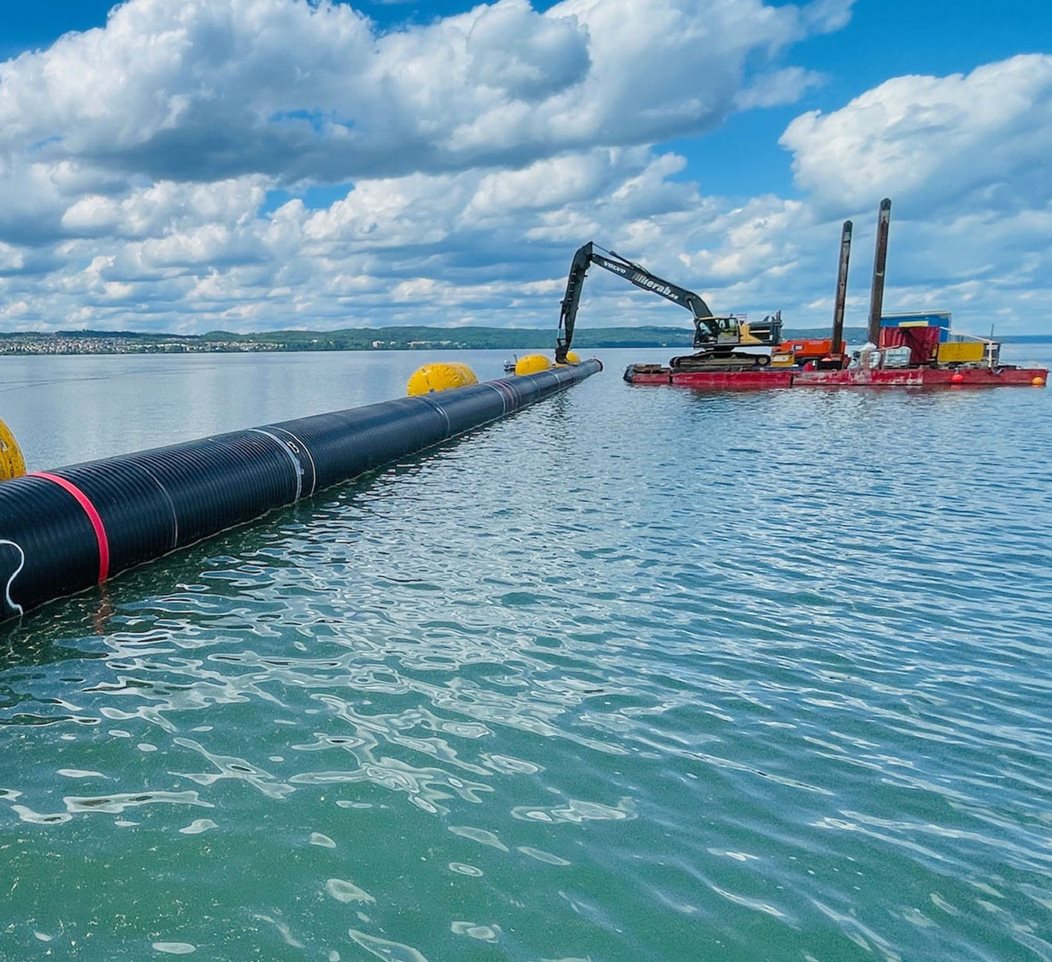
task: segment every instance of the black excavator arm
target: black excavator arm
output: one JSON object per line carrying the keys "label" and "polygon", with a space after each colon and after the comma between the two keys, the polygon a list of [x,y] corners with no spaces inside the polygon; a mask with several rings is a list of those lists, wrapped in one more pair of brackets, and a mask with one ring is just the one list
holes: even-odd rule
{"label": "black excavator arm", "polygon": [[703,328],[709,337],[716,338],[720,330],[718,320],[700,296],[652,274],[644,268],[611,251],[605,251],[589,241],[576,251],[570,268],[565,295],[562,301],[555,358],[558,363],[564,363],[572,342],[576,317],[586,272],[592,263],[596,264],[643,289],[659,295],[691,311],[694,318],[697,344],[703,337]]}

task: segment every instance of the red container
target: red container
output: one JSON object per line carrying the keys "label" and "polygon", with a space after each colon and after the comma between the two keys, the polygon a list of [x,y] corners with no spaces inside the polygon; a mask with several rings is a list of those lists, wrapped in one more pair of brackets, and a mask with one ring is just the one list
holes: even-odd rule
{"label": "red container", "polygon": [[881,327],[879,348],[885,348],[905,346],[910,348],[912,366],[926,365],[936,360],[940,335],[940,329],[936,327]]}

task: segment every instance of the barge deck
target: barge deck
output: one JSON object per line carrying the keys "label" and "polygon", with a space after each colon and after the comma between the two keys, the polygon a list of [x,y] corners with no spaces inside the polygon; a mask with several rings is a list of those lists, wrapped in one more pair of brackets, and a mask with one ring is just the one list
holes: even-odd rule
{"label": "barge deck", "polygon": [[652,385],[669,385],[708,390],[746,390],[796,388],[906,387],[911,388],[946,388],[1024,386],[1045,386],[1048,376],[1048,369],[1015,366],[942,368],[920,367],[866,370],[854,369],[830,370],[808,370],[797,368],[772,368],[726,371],[678,371],[668,367],[650,364],[632,364],[625,369],[624,380],[631,384]]}

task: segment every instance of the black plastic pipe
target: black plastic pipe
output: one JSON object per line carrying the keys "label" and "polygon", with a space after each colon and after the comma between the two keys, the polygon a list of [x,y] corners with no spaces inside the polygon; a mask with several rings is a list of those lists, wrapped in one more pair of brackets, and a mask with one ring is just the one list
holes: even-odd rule
{"label": "black plastic pipe", "polygon": [[415,397],[408,397],[348,410],[318,415],[28,475],[0,484],[0,620],[19,615],[37,605],[102,583],[118,573],[258,517],[268,512],[501,418],[577,383],[603,368],[594,358],[577,365]]}

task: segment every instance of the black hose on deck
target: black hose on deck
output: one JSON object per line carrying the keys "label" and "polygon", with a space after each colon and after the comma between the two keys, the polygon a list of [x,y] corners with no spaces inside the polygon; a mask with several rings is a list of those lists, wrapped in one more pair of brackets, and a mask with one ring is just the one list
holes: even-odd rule
{"label": "black hose on deck", "polygon": [[323,414],[24,476],[0,484],[0,621],[48,601],[99,584],[120,572],[263,515],[338,482],[345,481],[503,417],[566,388],[602,369],[597,359],[575,365],[416,397],[408,397],[343,411]]}

